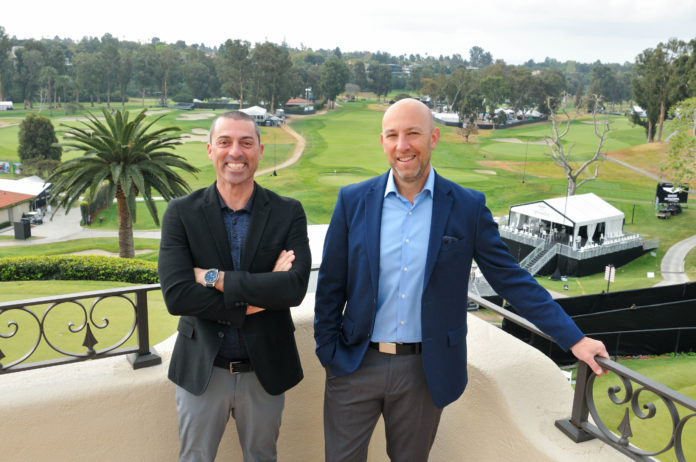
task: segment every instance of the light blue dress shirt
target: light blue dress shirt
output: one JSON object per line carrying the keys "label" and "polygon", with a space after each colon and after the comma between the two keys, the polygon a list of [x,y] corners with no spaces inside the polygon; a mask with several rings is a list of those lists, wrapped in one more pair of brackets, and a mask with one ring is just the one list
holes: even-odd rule
{"label": "light blue dress shirt", "polygon": [[383,201],[380,238],[380,255],[378,305],[372,342],[421,342],[421,302],[433,206],[434,170],[430,165],[430,171],[423,189],[415,196],[413,204],[397,192],[393,177],[393,171],[389,174]]}

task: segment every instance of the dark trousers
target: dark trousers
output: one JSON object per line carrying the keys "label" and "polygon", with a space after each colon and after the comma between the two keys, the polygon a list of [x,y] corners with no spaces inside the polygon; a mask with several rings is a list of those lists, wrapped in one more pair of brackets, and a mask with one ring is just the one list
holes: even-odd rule
{"label": "dark trousers", "polygon": [[426,462],[435,438],[442,410],[434,405],[427,386],[420,355],[390,355],[369,348],[359,368],[352,374],[345,376],[332,376],[327,368],[324,409],[325,450],[326,462],[366,462],[369,442],[379,416],[384,418],[388,454],[392,462]]}

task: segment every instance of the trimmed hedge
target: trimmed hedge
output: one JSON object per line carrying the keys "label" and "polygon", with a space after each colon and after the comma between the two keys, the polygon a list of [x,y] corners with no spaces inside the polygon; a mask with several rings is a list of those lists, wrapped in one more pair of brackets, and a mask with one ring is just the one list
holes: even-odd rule
{"label": "trimmed hedge", "polygon": [[130,283],[147,284],[159,282],[156,263],[140,260],[100,256],[48,256],[46,257],[20,257],[0,258],[0,281],[49,280],[80,280],[113,281]]}

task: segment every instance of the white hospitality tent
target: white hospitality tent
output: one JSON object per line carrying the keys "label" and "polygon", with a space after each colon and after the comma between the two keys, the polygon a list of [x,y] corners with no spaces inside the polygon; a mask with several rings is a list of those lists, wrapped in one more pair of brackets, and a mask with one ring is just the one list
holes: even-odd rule
{"label": "white hospitality tent", "polygon": [[543,200],[535,202],[511,206],[508,225],[521,230],[525,225],[539,228],[547,224],[552,228],[556,225],[572,228],[572,242],[576,242],[580,233],[591,240],[597,230],[607,238],[614,238],[623,235],[624,213],[592,193]]}
{"label": "white hospitality tent", "polygon": [[267,114],[267,110],[261,107],[257,106],[253,106],[248,108],[242,109],[240,111],[245,113],[253,118],[258,123],[262,123],[266,120]]}

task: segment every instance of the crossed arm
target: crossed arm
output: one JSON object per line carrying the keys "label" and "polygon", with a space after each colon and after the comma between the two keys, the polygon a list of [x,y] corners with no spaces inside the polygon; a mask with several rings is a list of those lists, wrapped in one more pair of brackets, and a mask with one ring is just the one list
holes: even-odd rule
{"label": "crossed arm", "polygon": [[[295,259],[294,250],[282,250],[276,261],[272,272],[288,271],[292,268],[292,263]],[[195,281],[201,285],[206,286],[206,283],[204,277],[208,269],[205,269],[194,267],[194,271]],[[214,286],[217,290],[224,293],[224,271],[219,271],[219,277]],[[264,308],[251,305],[248,305],[246,311],[246,315],[254,314],[263,311]]]}

